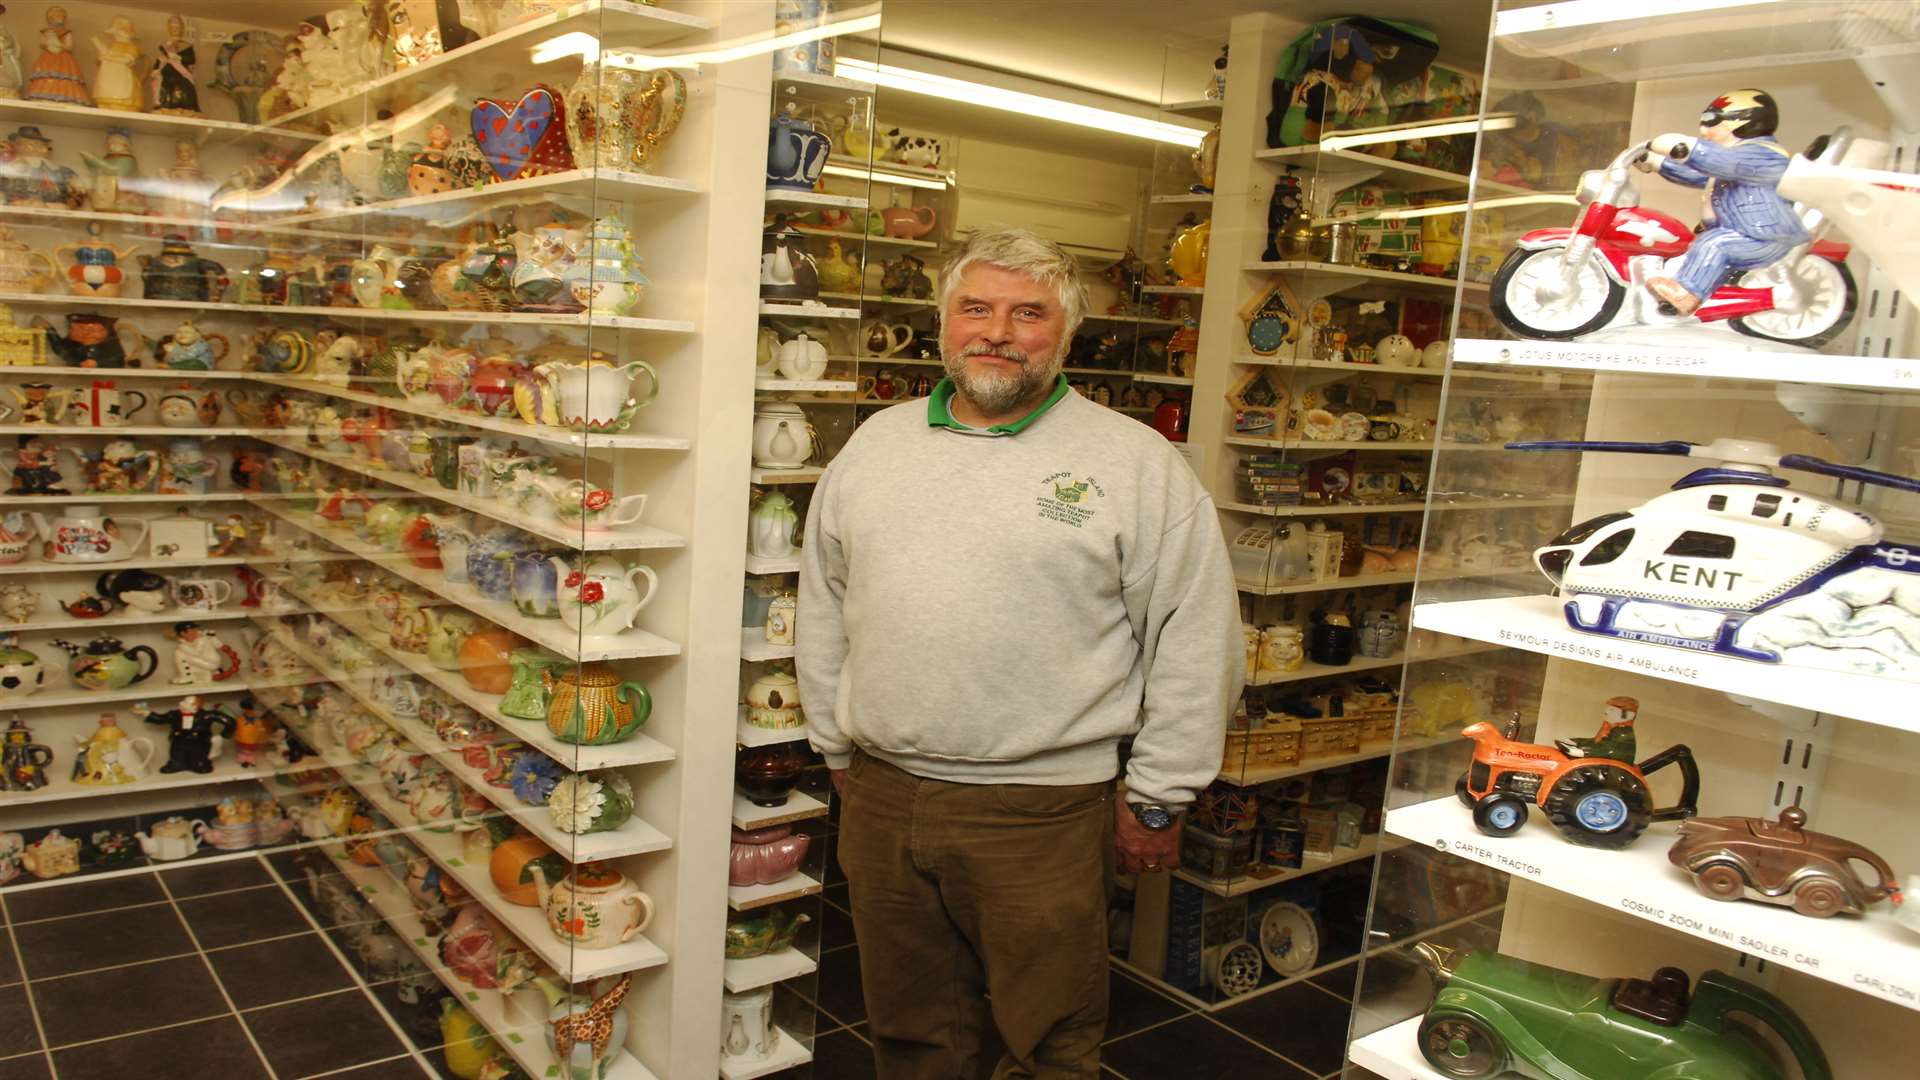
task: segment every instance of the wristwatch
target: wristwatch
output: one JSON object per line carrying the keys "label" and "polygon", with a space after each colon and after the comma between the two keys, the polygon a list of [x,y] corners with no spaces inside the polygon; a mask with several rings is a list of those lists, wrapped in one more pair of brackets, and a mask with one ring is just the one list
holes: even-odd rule
{"label": "wristwatch", "polygon": [[1172,827],[1182,810],[1155,803],[1128,802],[1129,808],[1142,826],[1152,831],[1162,831]]}

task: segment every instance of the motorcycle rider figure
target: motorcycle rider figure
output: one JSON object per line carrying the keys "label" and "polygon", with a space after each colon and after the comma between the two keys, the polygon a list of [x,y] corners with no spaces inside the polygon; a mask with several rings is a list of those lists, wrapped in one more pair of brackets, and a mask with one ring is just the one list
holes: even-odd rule
{"label": "motorcycle rider figure", "polygon": [[1702,113],[1698,139],[1668,133],[1651,140],[1649,155],[1634,163],[1636,168],[1649,172],[1657,168],[1663,178],[1686,186],[1707,188],[1705,230],[1699,233],[1670,276],[1649,277],[1646,287],[1680,315],[1691,315],[1725,280],[1730,270],[1749,270],[1771,265],[1811,238],[1790,203],[1775,190],[1792,157],[1773,137],[1778,125],[1778,107],[1769,94],[1755,89],[1739,89],[1715,97]]}

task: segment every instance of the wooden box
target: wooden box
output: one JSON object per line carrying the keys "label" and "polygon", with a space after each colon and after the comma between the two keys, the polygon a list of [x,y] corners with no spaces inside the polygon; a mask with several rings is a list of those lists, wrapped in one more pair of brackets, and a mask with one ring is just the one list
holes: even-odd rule
{"label": "wooden box", "polygon": [[1391,704],[1362,708],[1355,715],[1360,725],[1359,742],[1363,745],[1377,745],[1391,742],[1395,738],[1397,707]]}
{"label": "wooden box", "polygon": [[1351,716],[1299,720],[1302,730],[1300,760],[1357,753],[1360,748],[1361,721]]}
{"label": "wooden box", "polygon": [[1302,759],[1302,733],[1299,721],[1290,718],[1269,717],[1260,725],[1244,731],[1227,731],[1222,770],[1230,776],[1239,774],[1243,770],[1283,767],[1299,764]]}

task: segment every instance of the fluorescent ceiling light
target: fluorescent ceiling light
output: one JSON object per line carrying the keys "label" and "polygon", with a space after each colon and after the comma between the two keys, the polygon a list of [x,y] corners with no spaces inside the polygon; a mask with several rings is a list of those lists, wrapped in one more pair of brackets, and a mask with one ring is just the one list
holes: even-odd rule
{"label": "fluorescent ceiling light", "polygon": [[1563,0],[1557,3],[1500,11],[1495,15],[1493,35],[1500,36],[1617,22],[1636,21],[1662,16],[1773,4],[1780,0]]}
{"label": "fluorescent ceiling light", "polygon": [[585,64],[603,60],[609,65],[637,70],[653,70],[665,68],[695,68],[705,64],[721,64],[741,60],[832,37],[878,30],[882,20],[876,8],[868,7],[835,19],[777,36],[756,36],[713,45],[659,54],[649,54],[626,50],[609,50],[603,56],[598,38],[585,32],[570,32],[547,40],[531,49],[531,63],[543,64],[578,55]]}
{"label": "fluorescent ceiling light", "polygon": [[954,102],[981,106],[1193,148],[1199,146],[1206,131],[1048,97],[862,60],[838,57],[835,73],[892,89],[935,97]]}
{"label": "fluorescent ceiling light", "polygon": [[1375,144],[1471,133],[1477,130],[1505,130],[1516,126],[1518,118],[1509,114],[1485,117],[1484,123],[1478,118],[1437,121],[1432,123],[1332,135],[1321,138],[1319,145],[1320,150],[1334,151]]}
{"label": "fluorescent ceiling light", "polygon": [[871,180],[876,182],[935,190],[945,190],[947,185],[944,179],[915,176],[893,172],[876,165],[870,170],[829,163],[822,170],[824,174],[854,179]]}

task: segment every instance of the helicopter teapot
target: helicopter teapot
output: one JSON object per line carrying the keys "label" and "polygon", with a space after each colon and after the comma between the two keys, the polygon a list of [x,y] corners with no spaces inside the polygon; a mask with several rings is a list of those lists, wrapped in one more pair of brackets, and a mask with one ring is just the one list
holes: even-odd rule
{"label": "helicopter teapot", "polygon": [[1710,444],[1554,441],[1508,443],[1509,450],[1637,453],[1709,459],[1713,462],[1675,481],[1671,490],[1632,510],[1607,513],[1576,524],[1533,553],[1536,564],[1560,591],[1567,624],[1579,631],[1772,663],[1883,675],[1920,681],[1920,654],[1905,643],[1920,636],[1920,546],[1886,542],[1882,524],[1868,513],[1793,488],[1774,470],[1787,469],[1919,493],[1920,481],[1797,454],[1781,456],[1773,445],[1740,439],[1719,439]]}

